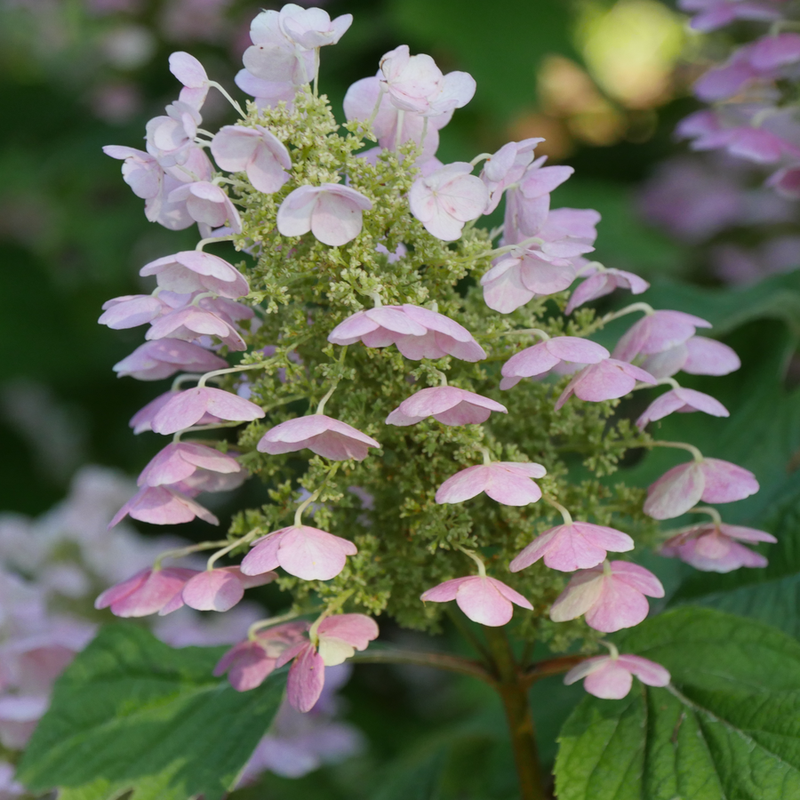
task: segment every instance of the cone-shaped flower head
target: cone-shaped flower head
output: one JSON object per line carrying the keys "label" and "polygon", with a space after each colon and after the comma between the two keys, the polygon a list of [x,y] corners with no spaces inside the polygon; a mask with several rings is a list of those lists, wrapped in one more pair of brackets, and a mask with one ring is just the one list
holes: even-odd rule
{"label": "cone-shaped flower head", "polygon": [[679,387],[670,390],[652,402],[639,418],[636,423],[640,429],[644,429],[649,422],[661,419],[675,412],[685,413],[689,412],[700,411],[716,417],[728,417],[729,413],[724,405],[711,396],[695,390]]}
{"label": "cone-shaped flower head", "polygon": [[541,498],[541,490],[532,479],[545,477],[546,471],[542,465],[536,463],[516,462],[493,462],[466,468],[447,479],[436,492],[435,499],[438,504],[460,503],[484,492],[491,498],[505,505],[521,506],[536,502]]}
{"label": "cone-shaped flower head", "polygon": [[181,294],[190,294],[196,292],[213,292],[223,297],[234,299],[245,296],[250,292],[247,280],[230,264],[217,256],[200,251],[180,251],[173,255],[160,258],[145,265],[138,273],[142,276],[155,275],[158,285],[161,289]]}
{"label": "cone-shaped flower head", "polygon": [[633,389],[637,381],[652,384],[656,384],[656,379],[646,371],[627,362],[612,358],[608,358],[596,364],[591,364],[580,371],[568,384],[555,405],[556,410],[560,409],[574,393],[581,401],[596,402],[623,397]]}
{"label": "cone-shaped flower head", "polygon": [[760,568],[767,566],[767,558],[744,546],[740,542],[756,543],[761,542],[775,543],[777,539],[769,533],[755,529],[736,525],[707,523],[695,526],[667,540],[659,551],[664,557],[675,557],[702,571],[726,573],[742,567]]}
{"label": "cone-shaped flower head", "polygon": [[451,72],[444,76],[430,56],[423,54],[411,56],[408,45],[402,45],[381,57],[379,76],[392,104],[401,110],[427,116],[435,116],[464,106],[472,99],[476,86],[475,80],[465,72]]}
{"label": "cone-shaped flower head", "polygon": [[645,513],[658,520],[674,518],[686,512],[701,500],[712,504],[732,502],[746,498],[759,490],[759,484],[752,472],[726,461],[712,458],[705,458],[699,461],[694,460],[671,469],[648,488],[648,496],[644,506]]}
{"label": "cone-shaped flower head", "polygon": [[615,359],[630,361],[640,354],[649,355],[660,353],[685,342],[695,334],[697,327],[710,328],[710,323],[698,317],[678,311],[662,310],[647,315],[635,323],[620,339],[612,354]]}
{"label": "cone-shaped flower head", "polygon": [[547,567],[565,572],[591,568],[601,564],[606,558],[607,551],[622,552],[634,549],[634,543],[630,536],[613,528],[580,521],[549,528],[521,551],[511,562],[509,568],[512,573],[526,568],[542,558]]}
{"label": "cone-shaped flower head", "polygon": [[401,306],[384,306],[353,314],[337,326],[328,337],[328,341],[341,345],[349,345],[361,340],[367,347],[386,347],[394,343],[405,357],[416,361],[426,358],[434,359],[450,355],[458,359],[470,362],[476,362],[486,358],[486,353],[467,330],[448,317],[422,307],[405,304]]}
{"label": "cone-shaped flower head", "polygon": [[123,360],[114,365],[113,369],[119,377],[131,376],[139,380],[160,380],[181,371],[203,372],[228,367],[227,361],[195,344],[176,339],[146,342]]}
{"label": "cone-shaped flower head", "polygon": [[441,386],[423,389],[402,402],[399,407],[390,413],[386,419],[386,424],[398,426],[407,426],[412,425],[430,416],[443,424],[452,426],[483,423],[488,419],[492,411],[507,413],[506,406],[472,392],[449,386]]}
{"label": "cone-shaped flower head", "polygon": [[268,584],[278,576],[273,572],[261,573],[255,577],[243,574],[239,567],[230,566],[197,572],[182,588],[182,600],[188,606],[198,610],[224,612],[235,606],[243,598],[245,589]]}
{"label": "cone-shaped flower head", "polygon": [[257,446],[258,450],[272,455],[299,451],[305,448],[311,449],[315,453],[329,459],[339,461],[351,459],[361,461],[366,458],[370,447],[380,448],[380,443],[347,424],[323,414],[312,414],[283,422],[269,430],[261,439]]}
{"label": "cone-shaped flower head", "polygon": [[672,376],[680,370],[690,374],[722,376],[740,369],[741,362],[734,350],[723,343],[702,336],[694,336],[683,343],[662,352],[646,357],[641,366],[658,379]]}
{"label": "cone-shaped flower head", "polygon": [[497,627],[507,624],[512,619],[513,609],[512,603],[529,610],[534,608],[526,598],[499,580],[486,576],[469,576],[446,581],[424,592],[420,598],[425,602],[445,602],[456,600],[459,607],[467,617],[473,621],[486,626]]}
{"label": "cone-shaped flower head", "polygon": [[539,138],[530,138],[519,142],[510,142],[502,147],[485,161],[480,177],[486,185],[489,192],[489,199],[483,214],[488,214],[496,209],[506,189],[522,177],[527,167],[533,159],[533,152],[536,146],[545,139]]}
{"label": "cone-shaped flower head", "polygon": [[411,213],[419,220],[430,234],[444,241],[454,241],[460,238],[465,223],[476,219],[483,214],[488,201],[488,191],[483,181],[471,174],[473,166],[465,162],[457,162],[443,166],[426,176],[418,177],[413,183],[408,196]]}
{"label": "cone-shaped flower head", "polygon": [[115,526],[127,515],[134,519],[160,525],[178,524],[190,521],[197,517],[211,524],[218,525],[220,521],[204,507],[183,493],[167,486],[158,486],[154,487],[145,485],[119,510],[108,525],[109,529]]}
{"label": "cone-shaped flower head", "polygon": [[550,618],[555,622],[568,621],[584,615],[587,624],[594,629],[608,633],[639,624],[646,618],[649,608],[645,595],[653,597],[664,597],[663,585],[651,572],[638,565],[621,561],[611,561],[599,566],[576,573],[550,609]]}
{"label": "cone-shaped flower head", "polygon": [[157,570],[145,569],[126,580],[111,587],[98,596],[94,604],[97,609],[109,608],[113,614],[119,617],[141,617],[159,612],[171,603],[176,597],[180,598],[181,592],[187,581],[197,574],[197,570],[173,567]]}
{"label": "cone-shaped flower head", "polygon": [[584,678],[584,689],[590,694],[603,699],[621,699],[627,695],[632,685],[632,676],[635,676],[644,683],[650,686],[661,687],[666,686],[670,680],[670,674],[664,667],[647,659],[633,655],[611,655],[590,657],[565,674],[564,683],[570,685]]}
{"label": "cone-shaped flower head", "polygon": [[236,691],[247,691],[258,687],[276,667],[277,658],[290,646],[302,640],[303,634],[308,628],[308,622],[294,621],[272,627],[256,633],[253,639],[248,639],[234,646],[222,657],[215,667],[213,674],[218,677],[227,672],[229,681]]}
{"label": "cone-shaped flower head", "polygon": [[215,136],[211,144],[211,152],[220,168],[229,172],[245,172],[254,188],[261,192],[270,194],[279,190],[289,179],[288,171],[291,167],[291,159],[286,146],[264,127],[258,125],[252,128],[240,126],[223,126]]}
{"label": "cone-shaped flower head", "polygon": [[327,183],[320,186],[302,186],[290,193],[281,204],[277,216],[277,228],[283,236],[300,236],[311,231],[318,240],[330,246],[341,246],[356,238],[362,230],[362,213],[372,208],[372,202],[363,195],[350,187],[339,184]]}
{"label": "cone-shaped flower head", "polygon": [[346,556],[357,554],[357,547],[348,540],[307,525],[293,525],[273,532],[258,540],[253,548],[243,559],[241,567],[243,575],[260,575],[271,570],[281,567],[290,574],[305,580],[329,580],[341,572],[346,562]]}
{"label": "cone-shaped flower head", "polygon": [[589,340],[577,337],[561,336],[548,339],[514,354],[502,367],[503,378],[499,388],[506,390],[517,384],[521,379],[543,375],[561,362],[584,364],[596,364],[611,356],[603,346]]}
{"label": "cone-shaped flower head", "polygon": [[241,220],[237,210],[223,189],[209,181],[198,181],[181,185],[169,194],[169,202],[185,202],[187,212],[194,221],[213,227],[228,226],[233,233],[241,233],[242,229]]}
{"label": "cone-shaped flower head", "polygon": [[139,486],[156,486],[174,484],[185,480],[195,473],[199,468],[217,473],[240,473],[241,467],[234,458],[211,447],[195,443],[173,442],[165,447],[149,462],[140,475],[137,482]]}
{"label": "cone-shaped flower head", "polygon": [[288,647],[278,658],[276,666],[282,666],[294,659],[288,678],[287,693],[290,704],[301,712],[308,712],[313,708],[320,696],[324,685],[324,667],[337,665],[353,655],[355,650],[364,650],[379,634],[378,626],[371,618],[361,614],[343,614],[322,620],[315,631],[310,632],[317,642],[307,641]]}
{"label": "cone-shaped flower head", "polygon": [[609,294],[618,288],[630,290],[634,295],[641,294],[649,288],[649,283],[635,274],[625,271],[612,268],[597,272],[586,279],[573,291],[565,311],[566,314],[570,314],[577,308],[585,303]]}
{"label": "cone-shaped flower head", "polygon": [[206,413],[223,420],[238,421],[249,421],[263,417],[265,413],[259,406],[232,393],[206,386],[202,386],[183,391],[172,398],[155,414],[152,423],[152,428],[155,432],[167,435],[191,427],[201,420]]}

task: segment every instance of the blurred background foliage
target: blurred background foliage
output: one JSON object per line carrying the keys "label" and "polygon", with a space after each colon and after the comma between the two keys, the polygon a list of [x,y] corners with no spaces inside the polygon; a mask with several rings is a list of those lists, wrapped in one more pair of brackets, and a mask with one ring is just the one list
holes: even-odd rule
{"label": "blurred background foliage", "polygon": [[[800,247],[766,250],[776,235],[797,243],[797,209],[759,194],[759,174],[739,167],[722,176],[707,171],[713,160],[692,156],[672,137],[676,122],[698,107],[688,88],[718,49],[720,39],[692,33],[672,3],[647,0],[330,0],[323,5],[333,15],[352,12],[356,20],[340,45],[323,54],[322,87],[338,110],[349,84],[375,72],[380,55],[402,42],[433,56],[444,71],[463,68],[476,78],[479,92],[442,135],[441,160],[465,160],[527,136],[545,136],[537,152],[575,167],[577,174],[554,194],[554,205],[597,208],[602,214],[596,257],[607,265],[636,271],[654,284],[646,299],[656,308],[676,308],[705,317],[742,358],[742,370],[724,378],[689,378],[685,384],[717,396],[732,411],[729,421],[698,414],[673,416],[660,426],[665,438],[691,441],[707,454],[752,468],[762,485],[761,493],[731,507],[726,521],[762,526],[779,537],[767,568],[711,577],[648,553],[641,559],[669,585],[668,603],[697,602],[752,616],[800,636],[798,609],[800,578],[800,362],[797,358],[800,306]],[[103,144],[141,146],[145,122],[176,97],[179,86],[167,70],[167,55],[184,48],[200,58],[213,78],[232,88],[251,19],[264,4],[240,0],[0,0],[0,298],[0,335],[6,343],[0,389],[0,448],[5,455],[0,508],[38,515],[66,494],[71,476],[82,463],[102,464],[135,475],[161,445],[155,435],[132,436],[126,420],[165,387],[116,378],[110,367],[140,343],[140,330],[114,332],[95,325],[103,301],[142,290],[137,269],[152,258],[195,245],[193,231],[173,233],[146,222],[141,201],[122,183],[118,163],[102,155]],[[267,774],[257,788],[241,790],[242,798],[344,798],[513,797],[516,785],[500,707],[482,686],[417,670],[374,666],[360,668],[348,692],[350,715],[370,743],[363,756],[294,781]],[[552,763],[558,727],[581,694],[579,687],[555,692],[556,677],[535,685],[532,697],[545,760]],[[681,459],[675,452],[660,452],[628,466],[626,479],[644,486]],[[745,210],[714,213],[733,173],[752,195]],[[229,120],[229,110],[213,91],[203,115],[214,126]],[[751,258],[745,278],[730,265],[732,247]],[[690,195],[675,193],[675,180],[685,180]],[[642,399],[635,397],[621,413],[633,412]],[[758,271],[778,273],[755,285]]]}

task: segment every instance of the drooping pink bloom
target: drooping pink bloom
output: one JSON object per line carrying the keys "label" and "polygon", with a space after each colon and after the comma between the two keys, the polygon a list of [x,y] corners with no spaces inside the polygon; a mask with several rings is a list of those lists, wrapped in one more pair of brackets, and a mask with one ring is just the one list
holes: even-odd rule
{"label": "drooping pink bloom", "polygon": [[247,280],[230,264],[217,256],[202,251],[192,250],[181,252],[154,260],[141,268],[139,274],[144,277],[155,275],[158,285],[161,289],[180,294],[191,294],[197,292],[213,292],[223,297],[234,299],[245,296],[250,292]]}
{"label": "drooping pink bloom", "polygon": [[307,448],[326,458],[339,461],[351,459],[362,461],[367,457],[369,447],[380,447],[380,443],[347,424],[323,414],[313,414],[283,422],[269,430],[258,443],[257,449],[272,455],[298,451]]}
{"label": "drooping pink bloom", "polygon": [[564,684],[570,685],[584,678],[584,689],[590,694],[603,699],[621,699],[629,693],[634,675],[648,686],[662,687],[668,684],[671,676],[665,668],[654,662],[639,656],[625,654],[597,656],[584,660],[565,675]]}
{"label": "drooping pink bloom", "polygon": [[143,486],[117,513],[108,525],[109,529],[115,526],[127,515],[134,519],[159,525],[178,524],[191,521],[196,517],[215,525],[219,525],[219,520],[205,508],[181,492],[166,486]]}
{"label": "drooping pink bloom", "polygon": [[446,480],[436,492],[435,501],[440,504],[459,503],[485,492],[489,497],[505,505],[521,506],[536,502],[541,498],[541,490],[532,479],[541,478],[547,473],[541,464],[524,462],[492,462],[492,463],[473,466],[460,471]]}
{"label": "drooping pink bloom", "polygon": [[370,77],[358,81],[349,88],[344,99],[344,109],[347,120],[359,119],[364,121],[371,119],[376,105],[378,110],[372,123],[372,129],[377,138],[380,148],[394,150],[410,140],[421,147],[420,164],[435,156],[439,143],[439,130],[449,123],[452,116],[452,111],[434,116],[424,117],[419,114],[398,109],[390,100],[386,93],[381,93],[380,82],[377,77]]}
{"label": "drooping pink bloom", "polygon": [[223,189],[208,181],[198,181],[181,185],[172,191],[169,196],[170,202],[185,202],[187,211],[191,218],[199,223],[207,225],[213,228],[225,225],[229,227],[233,233],[240,233],[242,229],[239,213]]}
{"label": "drooping pink bloom", "polygon": [[164,175],[164,170],[155,157],[143,151],[124,146],[109,145],[103,147],[103,152],[110,157],[123,161],[122,170],[123,179],[130,187],[136,196],[146,200],[155,198],[160,194]]}
{"label": "drooping pink bloom", "polygon": [[236,605],[243,598],[245,589],[267,584],[277,578],[277,573],[267,572],[254,576],[245,575],[237,566],[229,566],[199,572],[189,579],[183,587],[181,595],[184,604],[197,610],[224,612]]}
{"label": "drooping pink bloom", "polygon": [[282,30],[287,37],[301,47],[310,50],[324,46],[336,44],[352,24],[353,18],[352,14],[341,15],[332,20],[325,10],[318,8],[303,8],[295,4],[285,4],[279,12],[279,21]]}
{"label": "drooping pink bloom", "polygon": [[611,293],[617,288],[629,289],[634,295],[641,294],[649,288],[650,284],[635,274],[621,270],[610,268],[591,275],[574,290],[565,310],[565,314],[570,314],[578,307],[585,303]]}
{"label": "drooping pink bloom", "polygon": [[533,159],[533,152],[537,144],[545,140],[541,138],[531,138],[518,142],[510,142],[502,147],[485,161],[480,177],[486,185],[489,192],[489,199],[483,214],[488,214],[496,209],[506,189],[513,184],[521,179],[526,169]]}
{"label": "drooping pink bloom", "polygon": [[743,499],[759,491],[759,485],[752,472],[729,462],[712,458],[705,458],[700,461],[694,460],[671,469],[648,488],[648,496],[644,506],[644,512],[656,519],[668,519],[680,516],[702,500],[709,503],[725,503]]}
{"label": "drooping pink bloom", "polygon": [[177,101],[166,107],[166,115],[158,116],[148,121],[146,128],[147,151],[157,159],[160,164],[164,168],[185,163],[189,156],[190,150],[196,148],[195,139],[198,127],[201,123],[202,119],[197,109],[185,102]]}
{"label": "drooping pink bloom", "polygon": [[227,367],[227,362],[218,356],[193,343],[170,339],[147,342],[139,347],[127,357],[113,366],[113,370],[117,373],[118,377],[130,376],[140,380],[159,380],[171,376],[180,371],[199,371],[204,372]]}
{"label": "drooping pink bloom", "polygon": [[241,472],[241,466],[234,458],[211,447],[201,444],[182,442],[173,442],[160,451],[147,465],[141,473],[136,484],[140,485],[154,486],[174,484],[189,478],[198,468],[224,474]]}
{"label": "drooping pink bloom", "polygon": [[611,356],[603,346],[589,340],[577,337],[562,336],[554,337],[527,348],[513,355],[503,366],[501,371],[503,378],[499,388],[506,390],[517,384],[521,379],[543,375],[562,362],[582,364],[596,364]]}
{"label": "drooping pink bloom", "polygon": [[470,620],[486,626],[497,627],[507,624],[511,620],[513,613],[512,603],[532,611],[533,607],[526,598],[499,580],[486,576],[469,576],[446,581],[424,592],[420,599],[424,602],[445,602],[456,600],[459,607]]}
{"label": "drooping pink bloom", "polygon": [[265,416],[263,409],[253,403],[227,391],[204,386],[184,390],[169,400],[154,416],[151,424],[154,431],[166,435],[194,426],[208,413],[222,420],[239,421],[250,421]]}
{"label": "drooping pink bloom", "polygon": [[718,525],[712,522],[704,524],[697,525],[667,540],[659,551],[661,556],[678,558],[699,570],[722,573],[726,573],[742,567],[759,568],[767,566],[768,561],[764,556],[742,545],[740,541],[751,543],[764,542],[774,543],[778,540],[769,533],[752,528],[722,523]]}
{"label": "drooping pink bloom", "polygon": [[302,186],[290,193],[281,204],[277,216],[277,227],[282,236],[300,236],[311,231],[318,240],[330,246],[342,246],[357,237],[361,231],[363,222],[362,213],[372,208],[372,202],[362,194],[351,188],[340,184],[327,183],[320,186]]}
{"label": "drooping pink bloom", "polygon": [[473,98],[476,86],[475,80],[466,72],[451,72],[444,76],[430,56],[423,54],[411,56],[408,45],[402,45],[382,56],[379,77],[391,103],[401,110],[427,116],[436,116],[464,106]]}
{"label": "drooping pink bloom", "polygon": [[608,633],[639,624],[648,615],[649,607],[645,595],[652,597],[664,597],[663,585],[650,571],[638,565],[622,561],[606,561],[602,565],[576,573],[551,607],[550,618],[555,622],[569,621],[583,615],[588,625],[597,630]]}
{"label": "drooping pink bloom", "polygon": [[401,426],[413,425],[429,416],[446,425],[480,424],[488,419],[492,411],[507,413],[506,407],[490,399],[477,394],[450,386],[442,386],[422,389],[401,403],[399,407],[390,413],[386,419],[386,424]]}
{"label": "drooping pink bloom", "polygon": [[549,528],[522,550],[511,562],[509,568],[511,572],[517,572],[528,567],[543,557],[546,567],[565,572],[572,572],[579,569],[588,569],[602,563],[606,558],[607,551],[622,552],[631,551],[634,547],[634,543],[630,536],[613,528],[580,521]]}
{"label": "drooping pink bloom", "polygon": [[206,72],[200,61],[189,53],[181,51],[170,54],[169,59],[169,70],[184,86],[180,94],[180,101],[189,105],[199,110],[204,103],[209,87],[209,80]]}
{"label": "drooping pink bloom", "polygon": [[174,567],[168,567],[157,570],[145,569],[140,571],[130,578],[106,590],[98,596],[94,604],[96,609],[109,608],[114,615],[120,617],[141,617],[159,612],[176,597],[180,598],[181,592],[186,582],[198,573],[196,570]]}
{"label": "drooping pink bloom", "polygon": [[271,81],[258,78],[246,69],[241,69],[234,78],[234,82],[245,93],[253,96],[255,104],[260,109],[275,107],[281,100],[287,104],[287,110],[291,108],[298,87],[290,81]]}
{"label": "drooping pink bloom", "polygon": [[729,24],[737,19],[768,21],[780,20],[782,14],[778,4],[782,0],[679,0],[679,8],[684,11],[691,12],[699,12],[690,22],[691,27],[697,30],[706,31],[714,30]]}
{"label": "drooping pink bloom", "polygon": [[659,353],[647,357],[642,363],[642,367],[659,379],[672,376],[681,370],[689,374],[718,376],[728,374],[740,368],[741,362],[734,350],[723,343],[702,336],[693,336],[681,344]]}
{"label": "drooping pink bloom", "polygon": [[169,486],[192,499],[202,493],[226,492],[237,488],[243,484],[249,475],[246,470],[229,473],[223,473],[198,467],[190,476],[179,482]]}
{"label": "drooping pink bloom", "polygon": [[523,244],[502,255],[493,262],[493,267],[481,278],[481,284],[484,288],[484,299],[489,307],[501,313],[509,313],[527,303],[536,295],[546,295],[561,291],[571,284],[575,276],[575,261],[583,254],[592,251],[596,233],[595,227],[600,218],[597,211],[561,208],[549,213],[536,232],[536,241]]}
{"label": "drooping pink bloom", "polygon": [[580,371],[569,383],[554,406],[556,410],[560,409],[573,394],[584,401],[597,402],[622,397],[633,389],[637,381],[652,384],[656,384],[656,379],[646,371],[627,362],[612,357],[595,364],[591,364]]}
{"label": "drooping pink bloom", "polygon": [[308,712],[313,708],[320,696],[324,685],[324,667],[341,664],[357,650],[364,650],[379,634],[378,626],[371,618],[361,614],[344,614],[323,619],[316,631],[316,642],[307,641],[289,646],[278,658],[277,667],[294,660],[289,672],[287,692],[290,705],[302,712]]}
{"label": "drooping pink bloom", "polygon": [[162,314],[171,309],[164,301],[154,295],[129,295],[110,299],[104,303],[102,307],[104,312],[98,319],[98,323],[105,325],[114,330],[133,328],[150,322]]}
{"label": "drooping pink bloom", "polygon": [[620,339],[613,352],[613,358],[625,361],[632,361],[638,354],[649,355],[663,352],[683,343],[694,336],[698,327],[710,328],[712,324],[698,317],[678,311],[660,310],[646,315],[632,326]]}
{"label": "drooping pink bloom", "polygon": [[309,83],[313,78],[315,70],[315,54],[313,49],[304,48],[290,38],[284,30],[281,21],[281,11],[266,10],[257,15],[253,20],[250,27],[250,35],[253,45],[247,49],[243,55],[244,67],[255,77],[262,80],[277,83],[286,83],[299,86]]}
{"label": "drooping pink bloom", "polygon": [[355,313],[338,325],[328,337],[328,342],[345,346],[361,340],[367,347],[386,347],[394,343],[405,357],[416,361],[426,358],[434,359],[450,355],[458,359],[470,362],[476,362],[486,358],[486,353],[467,330],[450,318],[426,308],[405,304],[401,306],[384,306]]}
{"label": "drooping pink bloom", "polygon": [[307,525],[293,525],[270,533],[256,542],[253,548],[244,558],[241,567],[244,575],[257,575],[281,567],[290,574],[305,580],[328,580],[339,574],[345,566],[346,556],[357,554],[357,548],[351,541]]}
{"label": "drooping pink bloom", "polygon": [[236,691],[247,691],[258,687],[276,667],[277,659],[287,647],[299,641],[309,626],[306,622],[293,621],[257,632],[252,639],[248,639],[236,645],[228,651],[216,665],[213,674],[218,677],[227,672],[229,681]]}
{"label": "drooping pink bloom", "polygon": [[291,158],[285,145],[272,133],[260,125],[254,127],[232,126],[223,126],[215,136],[211,144],[211,151],[219,167],[229,172],[245,172],[253,186],[262,193],[275,193],[290,179],[287,170],[291,169]]}
{"label": "drooping pink bloom", "polygon": [[411,213],[422,223],[426,230],[434,236],[444,241],[453,241],[459,239],[465,223],[476,219],[483,214],[488,201],[488,190],[481,179],[471,174],[473,166],[465,162],[455,162],[437,169],[427,176],[420,176],[413,183],[408,196]]}
{"label": "drooping pink bloom", "polygon": [[718,417],[728,417],[729,413],[725,406],[714,398],[706,394],[695,390],[678,387],[667,392],[652,402],[637,420],[636,425],[643,430],[649,422],[661,419],[675,412],[683,413],[699,411]]}
{"label": "drooping pink bloom", "polygon": [[231,323],[217,315],[196,305],[190,305],[162,315],[153,322],[145,337],[147,340],[178,339],[185,341],[197,341],[207,337],[215,337],[231,351],[242,351],[247,349],[247,345]]}
{"label": "drooping pink bloom", "polygon": [[[133,430],[134,435],[147,431],[151,431],[152,420],[155,415],[167,402],[178,394],[178,390],[170,390],[154,399],[135,414],[128,423]],[[206,414],[198,422],[198,424],[212,424],[219,421],[219,418]]]}

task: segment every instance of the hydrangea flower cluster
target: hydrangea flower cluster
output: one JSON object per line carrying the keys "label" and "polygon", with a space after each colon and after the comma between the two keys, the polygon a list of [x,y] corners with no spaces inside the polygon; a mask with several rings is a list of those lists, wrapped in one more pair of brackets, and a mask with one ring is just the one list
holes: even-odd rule
{"label": "hydrangea flower cluster", "polygon": [[[108,301],[101,321],[116,328],[150,324],[145,344],[115,367],[119,374],[149,381],[176,375],[172,387],[135,415],[131,427],[174,437],[139,476],[139,491],[116,514],[159,524],[217,519],[195,499],[204,492],[228,490],[254,474],[266,482],[272,503],[236,514],[226,539],[197,546],[212,550],[204,570],[188,571],[161,563],[109,589],[97,601],[119,615],[169,614],[181,606],[227,612],[254,586],[273,581],[294,597],[290,613],[256,622],[217,667],[239,691],[255,687],[276,668],[289,663],[288,701],[303,712],[313,709],[324,689],[326,669],[358,656],[379,634],[373,615],[388,614],[406,627],[436,630],[444,604],[454,600],[469,619],[493,629],[517,619],[520,634],[565,650],[577,638],[593,650],[604,635],[640,623],[664,589],[654,574],[628,559],[637,545],[656,542],[655,522],[691,512],[712,514],[713,524],[684,531],[663,550],[707,570],[754,562],[736,549],[767,534],[737,532],[697,502],[728,503],[757,492],[756,477],[740,467],[705,456],[690,444],[654,441],[644,429],[672,412],[728,413],[715,398],[680,387],[676,373],[723,375],[739,366],[731,348],[697,333],[710,323],[676,310],[657,310],[642,301],[601,317],[584,305],[617,289],[643,294],[648,284],[638,276],[589,261],[600,216],[592,209],[550,208],[550,193],[573,172],[534,156],[539,139],[515,142],[466,162],[443,164],[436,158],[440,130],[475,93],[475,81],[463,72],[442,73],[432,59],[401,46],[383,56],[376,75],[354,83],[343,102],[347,122],[340,128],[318,86],[321,48],[338,42],[352,20],[291,4],[256,16],[237,85],[251,96],[236,122],[211,135],[201,127],[203,102],[211,83],[199,62],[185,52],[171,55],[170,67],[183,86],[178,99],[147,125],[147,149],[105,148],[123,163],[123,177],[144,201],[148,218],[174,230],[197,224],[201,239],[195,250],[167,256],[142,267],[158,283],[152,294]],[[692,460],[669,471],[647,493],[601,482],[628,449],[663,445],[690,452]],[[661,666],[613,652],[583,668],[588,692],[622,697],[632,674],[656,686],[669,680]],[[665,387],[635,424],[612,416],[622,396]],[[589,338],[611,320],[641,314],[611,352]],[[505,199],[504,226],[492,234],[475,224]],[[204,249],[229,242],[248,257],[235,264]],[[570,475],[567,454],[580,455],[593,476],[579,481]],[[236,443],[215,438],[223,428],[239,428]]]}

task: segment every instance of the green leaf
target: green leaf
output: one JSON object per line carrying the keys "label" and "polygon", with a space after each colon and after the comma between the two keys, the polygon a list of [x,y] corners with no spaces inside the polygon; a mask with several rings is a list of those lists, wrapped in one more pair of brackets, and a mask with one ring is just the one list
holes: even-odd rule
{"label": "green leaf", "polygon": [[133,800],[184,800],[202,793],[206,800],[218,800],[233,787],[241,770],[272,721],[283,696],[284,681],[273,678],[251,692],[237,693],[227,683],[211,676],[215,664],[226,648],[170,648],[142,629],[128,624],[105,626],[94,641],[71,664],[56,685],[51,707],[39,724],[19,766],[18,777],[33,793],[59,788],[61,800],[107,800],[133,789]]}
{"label": "green leaf", "polygon": [[657,690],[637,683],[625,700],[609,701],[587,696],[562,728],[556,770],[558,800],[792,800],[800,796],[800,644],[771,627],[709,609],[683,607],[655,617],[615,639],[622,652],[635,653],[664,665],[672,673],[671,687]]}

